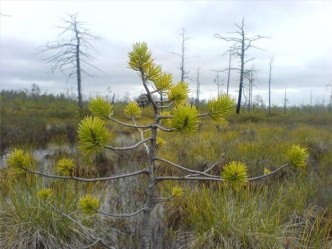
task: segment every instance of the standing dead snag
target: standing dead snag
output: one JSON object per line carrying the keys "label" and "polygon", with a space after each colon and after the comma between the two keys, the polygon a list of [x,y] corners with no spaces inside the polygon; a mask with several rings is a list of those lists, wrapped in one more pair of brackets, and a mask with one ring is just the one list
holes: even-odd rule
{"label": "standing dead snag", "polygon": [[231,70],[237,70],[237,68],[233,68],[231,67],[232,61],[232,56],[236,54],[232,51],[232,48],[230,48],[223,54],[221,55],[225,56],[223,55],[228,55],[229,57],[228,63],[228,67],[224,69],[220,70],[212,70],[217,72],[217,76],[214,82],[217,83],[218,89],[218,96],[219,94],[219,82],[218,84],[219,77],[218,73],[227,71],[227,85],[226,92],[227,96],[229,94],[230,76]]}
{"label": "standing dead snag", "polygon": [[82,78],[81,74],[84,73],[91,76],[88,72],[83,69],[82,65],[92,68],[97,69],[96,67],[92,65],[89,61],[92,57],[88,50],[94,50],[94,47],[90,41],[98,38],[91,34],[84,24],[84,23],[77,21],[77,14],[73,15],[68,15],[68,20],[63,21],[66,25],[57,27],[63,31],[58,35],[58,40],[49,42],[41,49],[40,53],[52,53],[54,54],[46,58],[47,63],[51,64],[50,70],[53,74],[54,71],[68,72],[68,78],[76,74],[78,94],[78,99],[79,107],[83,108],[82,87]]}
{"label": "standing dead snag", "polygon": [[[244,78],[248,81],[248,85],[247,86],[244,84],[243,88],[248,87],[248,98],[245,102],[246,104],[247,100],[248,100],[247,107],[249,112],[250,112],[253,106],[253,87],[257,87],[257,85],[255,83],[256,79],[254,73],[258,70],[250,69],[251,70],[246,70],[244,74]],[[245,92],[244,90],[243,94],[246,100],[247,97],[245,96]]]}
{"label": "standing dead snag", "polygon": [[239,25],[235,23],[236,31],[231,33],[237,36],[233,37],[231,36],[229,37],[223,36],[219,34],[215,34],[215,37],[223,40],[229,42],[233,42],[232,49],[234,51],[235,55],[239,57],[240,59],[240,68],[238,69],[240,72],[239,91],[236,112],[238,114],[240,113],[242,96],[243,87],[243,83],[245,70],[245,64],[250,61],[254,59],[255,58],[252,58],[246,59],[247,55],[247,51],[251,48],[253,48],[260,49],[252,44],[254,43],[252,42],[265,38],[269,38],[262,36],[258,35],[253,37],[248,37],[246,34],[244,26],[244,19],[243,17],[241,25]]}
{"label": "standing dead snag", "polygon": [[229,94],[229,90],[230,78],[231,65],[232,61],[232,51],[233,50],[229,49],[229,57],[228,70],[227,85],[227,92],[226,90],[227,95]]}
{"label": "standing dead snag", "polygon": [[269,115],[271,115],[271,76],[272,68],[273,58],[272,58],[269,64],[269,83],[268,81],[269,89]]}
{"label": "standing dead snag", "polygon": [[186,31],[183,27],[181,34],[180,33],[181,38],[180,43],[181,41],[181,53],[172,53],[180,58],[180,67],[179,67],[181,75],[180,76],[180,80],[182,81],[186,81],[184,80],[189,79],[188,73],[189,73],[185,68],[185,60],[189,58],[185,56],[186,48],[185,43],[186,45],[186,40],[187,42],[190,38],[186,36]]}
{"label": "standing dead snag", "polygon": [[199,70],[200,68],[197,69],[196,85],[196,95],[195,104],[198,110],[200,103],[200,74]]}

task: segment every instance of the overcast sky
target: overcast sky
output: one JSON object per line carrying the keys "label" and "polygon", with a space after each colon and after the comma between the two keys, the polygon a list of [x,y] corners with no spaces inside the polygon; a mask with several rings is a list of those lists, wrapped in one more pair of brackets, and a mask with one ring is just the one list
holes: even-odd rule
{"label": "overcast sky", "polygon": [[[159,1],[130,1],[126,0],[118,1],[32,1],[0,0],[0,89],[30,89],[33,83],[38,84],[43,92],[76,94],[75,77],[67,81],[67,76],[59,72],[53,74],[49,73],[49,65],[44,62],[45,55],[37,54],[39,48],[47,42],[55,40],[61,31],[56,27],[64,24],[63,20],[67,18],[66,13],[72,14],[79,13],[78,19],[86,24],[87,28],[101,39],[94,41],[96,52],[91,51],[94,58],[90,62],[102,71],[87,69],[94,77],[83,76],[83,92],[85,96],[104,95],[114,93],[121,97],[126,96],[133,98],[144,91],[136,74],[127,67],[127,55],[135,42],[146,41],[157,63],[162,65],[164,71],[173,73],[175,81],[180,79],[179,58],[172,53],[181,53],[180,33],[183,27],[186,31],[186,36],[190,38],[186,44],[186,66],[193,81],[189,81],[194,98],[195,94],[197,68],[200,68],[201,96],[205,98],[217,96],[217,87],[214,81],[217,72],[212,71],[228,67],[228,57],[222,55],[232,44],[216,38],[215,34],[227,35],[235,30],[234,22],[240,24],[243,17],[245,18],[245,30],[249,36],[262,35],[272,38],[258,41],[255,45],[265,50],[248,50],[248,58],[255,57],[246,67],[258,70],[255,74],[257,87],[252,95],[261,95],[266,103],[268,94],[268,80],[269,62],[273,57],[272,78],[272,104],[279,104],[283,102],[285,88],[287,88],[287,96],[291,105],[306,104],[312,99],[312,103],[329,103],[331,89],[326,84],[332,84],[332,1],[207,1]],[[239,74],[234,71],[231,75],[231,94],[237,95]],[[226,90],[227,72],[218,75],[224,84],[222,91]],[[238,66],[238,59],[233,58],[233,66]]]}

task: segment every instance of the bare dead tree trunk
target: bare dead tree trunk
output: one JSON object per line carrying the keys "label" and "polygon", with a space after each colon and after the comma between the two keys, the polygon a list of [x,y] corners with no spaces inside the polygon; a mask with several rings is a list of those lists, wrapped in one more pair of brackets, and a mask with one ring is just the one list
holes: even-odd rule
{"label": "bare dead tree trunk", "polygon": [[199,68],[197,69],[197,73],[196,84],[197,84],[196,89],[196,99],[195,103],[196,102],[195,104],[198,110],[200,102],[200,77]]}
{"label": "bare dead tree trunk", "polygon": [[327,84],[327,86],[326,84],[327,88],[331,88],[330,98],[329,107],[328,109],[330,113],[332,110],[332,84]]}
{"label": "bare dead tree trunk", "polygon": [[78,32],[77,27],[75,22],[75,34],[77,42],[76,49],[76,68],[77,80],[78,94],[78,98],[79,106],[82,110],[83,106],[82,92],[81,87],[81,73],[80,56],[80,37],[78,36]]}
{"label": "bare dead tree trunk", "polygon": [[[247,70],[244,73],[244,78],[248,80],[248,98],[245,100],[248,100],[248,103],[245,102],[246,106],[247,106],[248,112],[250,112],[253,106],[253,89],[254,85],[256,87],[254,73],[256,71],[258,71],[253,69]],[[245,94],[244,97],[246,98]],[[242,87],[245,88],[245,86]],[[243,93],[245,92],[244,90]]]}
{"label": "bare dead tree trunk", "polygon": [[[155,126],[151,128],[151,134],[153,139],[151,139],[151,143],[149,149],[149,156],[148,158],[149,162],[148,189],[147,200],[145,205],[145,209],[143,212],[143,217],[141,229],[141,238],[142,240],[141,245],[141,249],[151,249],[152,247],[152,239],[151,218],[151,214],[156,204],[155,197],[156,182],[155,179],[154,166],[155,168],[154,162],[156,147],[157,127],[158,126]],[[159,121],[157,118],[154,123],[158,125]]]}
{"label": "bare dead tree trunk", "polygon": [[111,101],[112,106],[113,105],[115,101],[115,93],[113,93],[112,100]]}
{"label": "bare dead tree trunk", "polygon": [[[232,56],[234,53],[233,49],[231,48],[230,47],[223,55],[229,54],[228,66],[227,68],[220,70],[212,70],[217,72],[217,76],[215,80],[214,78],[214,83],[216,83],[218,87],[218,97],[220,93],[219,90],[219,76],[218,72],[223,72],[228,71],[227,80],[227,85],[226,94],[229,95],[230,77],[231,70],[240,70],[237,68],[232,68],[231,66],[232,60]],[[220,37],[216,35],[216,37],[217,37],[219,38]]]}
{"label": "bare dead tree trunk", "polygon": [[188,39],[185,39],[185,32],[183,28],[182,30],[182,36],[181,53],[181,62],[180,66],[181,74],[181,81],[184,81],[186,72],[185,71],[185,67],[184,62],[185,62],[184,58],[185,50],[185,41]]}
{"label": "bare dead tree trunk", "polygon": [[[242,32],[241,51],[240,57],[241,61],[240,78],[239,90],[237,106],[236,110],[236,114],[239,114],[240,112],[242,96],[243,85],[244,71],[244,60],[245,50],[244,31],[242,27]],[[242,26],[243,28],[243,24],[242,22]]]}
{"label": "bare dead tree trunk", "polygon": [[228,70],[227,85],[227,95],[229,94],[229,90],[230,78],[231,65],[232,57],[232,52],[233,51],[229,50],[229,63]]}
{"label": "bare dead tree trunk", "polygon": [[249,80],[249,103],[248,107],[249,111],[250,112],[252,108],[252,100],[253,86],[253,82],[254,80],[252,70],[249,74],[248,78]]}
{"label": "bare dead tree trunk", "polygon": [[214,82],[217,86],[217,95],[219,98],[220,94],[220,84],[219,73],[217,73],[217,75],[215,79],[214,78]]}
{"label": "bare dead tree trunk", "polygon": [[180,80],[182,81],[186,81],[184,80],[189,79],[188,75],[189,73],[190,72],[186,71],[186,65],[185,63],[188,58],[189,60],[189,57],[186,57],[186,43],[190,38],[186,36],[186,31],[183,27],[180,36],[182,37],[180,38],[181,46],[181,52],[179,53],[172,53],[180,58],[180,68],[179,66],[180,72]]}
{"label": "bare dead tree trunk", "polygon": [[157,144],[156,137],[157,139],[158,126],[160,122],[159,116],[160,110],[160,106],[157,105],[152,96],[148,87],[147,82],[146,76],[143,68],[140,68],[140,72],[143,85],[147,93],[147,98],[148,96],[149,101],[152,105],[154,114],[154,121],[151,127],[151,136],[150,145],[148,148],[148,180],[147,199],[144,207],[142,223],[141,224],[141,249],[152,249],[152,242],[151,215],[156,205],[155,195],[156,190],[155,167],[156,148]]}
{"label": "bare dead tree trunk", "polygon": [[273,59],[272,58],[270,62],[269,73],[269,115],[271,115],[271,79],[272,63]]}
{"label": "bare dead tree trunk", "polygon": [[287,96],[287,89],[285,86],[284,97],[284,114],[286,114],[287,106],[288,99]]}

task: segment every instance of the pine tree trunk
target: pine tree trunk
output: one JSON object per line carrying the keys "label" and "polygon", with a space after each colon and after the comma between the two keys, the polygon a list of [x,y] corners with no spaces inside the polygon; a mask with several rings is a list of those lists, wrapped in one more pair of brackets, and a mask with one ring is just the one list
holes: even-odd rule
{"label": "pine tree trunk", "polygon": [[[155,126],[151,128],[151,137],[152,137],[150,146],[149,151],[149,182],[147,200],[145,205],[145,209],[143,213],[143,218],[141,226],[141,249],[152,249],[152,234],[151,219],[153,210],[156,206],[155,193],[156,186],[154,170],[154,161],[156,149],[157,127]],[[159,119],[155,119],[155,124],[159,123]]]}

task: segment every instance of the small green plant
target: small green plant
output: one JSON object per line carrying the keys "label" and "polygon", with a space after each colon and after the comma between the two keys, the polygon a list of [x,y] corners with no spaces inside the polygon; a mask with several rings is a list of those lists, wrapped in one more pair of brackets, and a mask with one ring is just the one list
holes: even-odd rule
{"label": "small green plant", "polygon": [[97,117],[93,117],[89,116],[83,120],[79,126],[78,132],[79,144],[79,148],[87,153],[87,154],[92,155],[92,154],[101,152],[104,148],[110,141],[110,134],[106,127],[105,126],[105,122],[101,119]]}
{"label": "small green plant", "polygon": [[[162,72],[161,66],[156,65],[146,43],[134,43],[133,49],[129,54],[129,60],[128,64],[131,69],[137,72],[144,88],[153,113],[151,117],[153,121],[149,124],[139,124],[137,120],[141,117],[142,111],[136,102],[129,103],[124,109],[124,114],[131,122],[123,122],[113,117],[113,106],[100,98],[92,100],[89,107],[93,115],[83,119],[78,128],[79,148],[85,155],[90,156],[109,149],[114,152],[123,151],[131,151],[140,146],[145,147],[147,161],[145,167],[129,173],[98,178],[83,178],[74,175],[73,170],[74,166],[73,161],[67,158],[62,159],[56,164],[56,169],[60,175],[51,175],[32,170],[28,166],[28,161],[23,151],[14,151],[9,160],[9,166],[21,172],[28,172],[51,178],[89,182],[111,181],[124,178],[135,177],[143,175],[147,177],[146,201],[143,207],[128,214],[108,214],[100,211],[100,202],[98,197],[91,195],[86,195],[79,200],[79,208],[85,215],[93,215],[98,214],[113,217],[130,217],[136,215],[142,215],[140,230],[141,248],[152,249],[152,228],[151,224],[152,214],[157,204],[164,199],[160,195],[157,187],[159,183],[166,181],[207,181],[220,183],[222,186],[226,185],[239,191],[245,187],[248,182],[261,180],[275,174],[289,165],[304,166],[307,156],[305,149],[298,147],[292,147],[289,154],[289,162],[277,169],[267,174],[249,178],[246,166],[240,162],[230,162],[219,175],[211,173],[219,161],[209,165],[203,170],[195,170],[161,157],[158,152],[159,148],[168,142],[166,136],[161,137],[160,134],[171,133],[182,134],[188,137],[196,133],[203,118],[209,117],[216,121],[224,121],[234,107],[234,100],[226,94],[208,102],[208,111],[200,114],[195,107],[188,104],[188,97],[189,89],[188,84],[184,82],[172,83],[172,78],[170,74]],[[140,139],[134,144],[123,147],[115,147],[110,145],[113,135],[106,125],[110,122],[138,131]],[[53,205],[49,199],[51,191],[46,188],[37,193],[40,198],[46,201],[49,205],[69,219],[78,223]],[[185,194],[182,188],[176,185],[169,194],[173,198],[181,199]],[[167,168],[175,169],[178,174],[168,174]],[[95,243],[105,244],[102,239],[96,238]]]}
{"label": "small green plant", "polygon": [[82,197],[79,202],[79,208],[81,209],[83,213],[87,215],[91,215],[96,213],[100,206],[100,204],[99,200],[95,197],[91,195],[87,195],[83,197]]}
{"label": "small green plant", "polygon": [[179,186],[174,186],[172,190],[172,197],[179,197],[183,196],[183,188]]}
{"label": "small green plant", "polygon": [[142,114],[142,110],[141,109],[136,102],[131,102],[125,107],[124,112],[125,116],[130,119],[133,119],[140,118]]}
{"label": "small green plant", "polygon": [[74,163],[72,159],[68,158],[63,158],[59,160],[56,165],[56,171],[64,175],[70,175],[72,172],[74,168]]}
{"label": "small green plant", "polygon": [[15,149],[14,151],[9,154],[7,161],[8,165],[12,171],[18,174],[26,173],[25,172],[25,168],[30,168],[32,165],[32,157],[27,153],[22,150],[18,149]]}
{"label": "small green plant", "polygon": [[297,167],[305,167],[307,164],[307,160],[308,162],[309,155],[306,148],[304,148],[298,145],[293,145],[289,150],[287,154],[289,162],[293,165]]}
{"label": "small green plant", "polygon": [[188,135],[190,135],[196,132],[199,124],[198,113],[197,109],[193,106],[185,105],[184,106],[180,105],[176,107],[175,107],[173,111],[173,116],[171,120],[171,126],[174,130],[174,131]]}
{"label": "small green plant", "polygon": [[248,180],[247,170],[247,166],[242,163],[233,161],[229,163],[229,164],[225,166],[222,175],[222,177],[227,185],[236,190],[239,190],[247,184]]}
{"label": "small green plant", "polygon": [[113,114],[113,106],[110,104],[104,101],[101,97],[97,97],[97,98],[91,100],[90,103],[89,108],[92,114],[96,117],[107,120],[108,116]]}
{"label": "small green plant", "polygon": [[44,188],[37,192],[37,196],[41,199],[43,200],[47,200],[50,196],[52,192],[52,189],[50,188]]}

